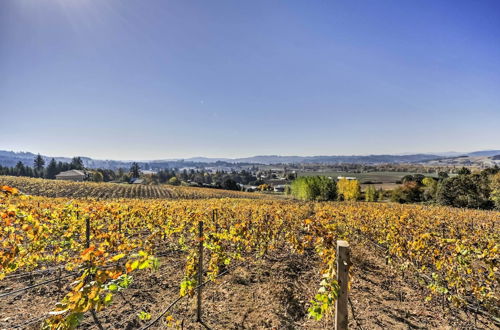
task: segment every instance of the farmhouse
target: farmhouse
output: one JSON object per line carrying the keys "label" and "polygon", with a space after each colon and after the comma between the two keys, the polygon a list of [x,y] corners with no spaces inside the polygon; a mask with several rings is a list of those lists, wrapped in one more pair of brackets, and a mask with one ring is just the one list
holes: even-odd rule
{"label": "farmhouse", "polygon": [[337,179],[339,180],[343,179],[350,180],[357,180],[357,178],[355,177],[349,177],[345,176],[347,177],[342,176],[338,176]]}
{"label": "farmhouse", "polygon": [[68,170],[70,171],[65,171],[60,173],[56,175],[56,180],[63,180],[80,181],[84,181],[86,175],[83,171],[77,170]]}

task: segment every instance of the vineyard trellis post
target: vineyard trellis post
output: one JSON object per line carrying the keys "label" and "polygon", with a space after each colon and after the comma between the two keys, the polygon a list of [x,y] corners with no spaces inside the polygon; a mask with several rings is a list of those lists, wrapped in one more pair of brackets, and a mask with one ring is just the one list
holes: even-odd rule
{"label": "vineyard trellis post", "polygon": [[214,209],[212,211],[212,223],[216,224],[215,225],[216,232],[218,235],[219,231],[219,225],[217,221],[217,211],[218,210]]}
{"label": "vineyard trellis post", "polygon": [[202,322],[202,286],[200,285],[203,281],[203,221],[199,221],[198,226],[199,232],[198,259],[198,277],[197,300],[197,322],[203,323]]}
{"label": "vineyard trellis post", "polygon": [[338,297],[336,301],[335,316],[335,330],[348,330],[348,281],[349,277],[348,273],[351,262],[350,259],[350,249],[348,241],[338,240],[337,243],[337,249],[336,253],[337,261],[337,280],[339,287],[339,293]]}
{"label": "vineyard trellis post", "polygon": [[62,292],[62,284],[61,280],[62,274],[62,267],[59,267],[58,270],[58,282],[57,280],[58,286],[58,296],[60,296]]}
{"label": "vineyard trellis post", "polygon": [[90,246],[90,217],[86,217],[86,248],[88,249]]}
{"label": "vineyard trellis post", "polygon": [[[88,215],[85,219],[86,219],[86,240],[85,244],[87,250],[90,248],[90,233],[91,229],[90,218]],[[95,323],[99,330],[104,330],[104,329],[97,316],[96,310],[91,308],[90,312]],[[84,279],[87,283],[90,279],[91,273],[90,275],[90,270],[92,267],[92,260],[89,260],[87,266],[89,271],[88,276]],[[77,212],[77,220],[79,216],[79,212]]]}

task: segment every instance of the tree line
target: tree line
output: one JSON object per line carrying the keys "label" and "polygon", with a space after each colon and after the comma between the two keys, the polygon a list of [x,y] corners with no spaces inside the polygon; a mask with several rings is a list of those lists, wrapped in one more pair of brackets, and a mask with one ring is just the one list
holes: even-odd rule
{"label": "tree line", "polygon": [[500,168],[496,166],[474,173],[464,167],[459,170],[456,176],[451,177],[444,173],[440,173],[438,178],[424,177],[419,175],[407,176],[403,177],[402,181],[402,185],[393,191],[391,197],[392,201],[403,203],[426,203],[465,208],[486,209],[500,208]]}
{"label": "tree line", "polygon": [[13,167],[0,166],[0,175],[22,176],[40,178],[55,179],[55,176],[61,172],[74,169],[79,170],[84,170],[84,165],[81,157],[73,157],[71,162],[57,162],[53,157],[47,165],[44,158],[38,153],[33,162],[33,166],[26,165],[20,161]]}
{"label": "tree line", "polygon": [[358,180],[341,179],[337,182],[324,176],[318,176],[300,177],[294,180],[286,192],[301,200],[329,201],[338,200],[354,201],[363,199],[369,202],[381,201],[388,199],[393,202],[404,203],[425,203],[464,208],[487,209],[500,209],[500,168],[496,166],[473,174],[468,168],[462,167],[455,176],[450,176],[445,172],[440,172],[437,178],[426,176],[421,174],[407,175],[402,178],[400,186],[391,191],[376,190],[373,185],[368,185],[363,194]]}
{"label": "tree line", "polygon": [[146,179],[152,182],[152,183],[161,184],[165,183],[173,185],[188,184],[192,186],[196,186],[211,187],[230,190],[240,190],[240,185],[253,185],[257,186],[263,184],[265,181],[260,180],[253,174],[249,171],[244,170],[240,171],[233,171],[229,172],[223,171],[209,172],[202,169],[185,169],[181,170],[175,169],[169,170],[159,170],[156,174],[148,175]]}
{"label": "tree line", "polygon": [[240,185],[260,185],[265,183],[249,171],[243,170],[238,172],[234,171],[229,172],[223,171],[209,172],[202,169],[163,169],[153,174],[143,175],[141,167],[137,162],[132,163],[131,167],[127,169],[120,168],[116,170],[104,169],[94,169],[90,170],[85,168],[81,157],[76,157],[72,158],[71,162],[57,162],[53,157],[46,166],[46,161],[41,155],[37,155],[33,161],[33,166],[28,166],[19,161],[14,167],[6,167],[0,166],[0,175],[21,176],[38,178],[55,179],[57,174],[66,171],[75,169],[85,171],[86,175],[86,180],[97,182],[131,182],[132,179],[141,178],[146,184],[162,184],[203,186],[231,190],[240,190]]}

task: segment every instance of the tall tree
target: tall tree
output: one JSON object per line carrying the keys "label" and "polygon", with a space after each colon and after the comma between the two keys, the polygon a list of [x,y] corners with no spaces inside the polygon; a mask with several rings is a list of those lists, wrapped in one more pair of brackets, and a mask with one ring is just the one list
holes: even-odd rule
{"label": "tall tree", "polygon": [[83,163],[83,159],[82,161],[81,157],[73,157],[73,158],[70,165],[71,169],[81,170],[84,169]]}
{"label": "tall tree", "polygon": [[35,157],[34,162],[34,167],[39,177],[40,176],[42,175],[45,163],[45,161],[41,155],[39,154]]}
{"label": "tall tree", "polygon": [[343,178],[337,182],[339,199],[349,201],[355,201],[360,198],[361,192],[361,188],[358,180],[354,180]]}
{"label": "tall tree", "polygon": [[52,158],[48,165],[47,170],[46,177],[49,179],[55,179],[56,174],[58,174],[58,168],[57,163],[54,158]]}
{"label": "tall tree", "polygon": [[24,164],[20,161],[16,164],[15,168],[17,177],[18,176],[24,176],[25,174],[25,168]]}
{"label": "tall tree", "polygon": [[138,163],[137,162],[133,162],[130,169],[130,174],[131,172],[132,177],[137,178],[140,176],[140,167]]}

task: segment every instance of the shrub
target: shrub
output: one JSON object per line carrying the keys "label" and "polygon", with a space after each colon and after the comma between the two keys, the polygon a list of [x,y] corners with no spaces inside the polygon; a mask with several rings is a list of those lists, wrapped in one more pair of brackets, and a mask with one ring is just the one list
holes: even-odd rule
{"label": "shrub", "polygon": [[102,182],[103,180],[103,176],[101,172],[95,171],[91,174],[92,181],[97,182]]}
{"label": "shrub", "polygon": [[396,202],[403,203],[407,203],[420,202],[422,199],[422,191],[417,183],[413,181],[410,181],[405,183],[400,187],[393,190],[391,197],[391,201]]}
{"label": "shrub", "polygon": [[173,177],[168,180],[168,184],[172,185],[177,186],[181,184],[180,180],[176,177],[175,176]]}
{"label": "shrub", "polygon": [[240,190],[239,186],[238,185],[235,180],[228,178],[226,179],[225,179],[222,185],[222,188],[228,190]]}
{"label": "shrub", "polygon": [[368,202],[374,202],[376,201],[378,196],[377,197],[377,192],[374,186],[371,185],[367,187],[365,193],[365,200]]}

